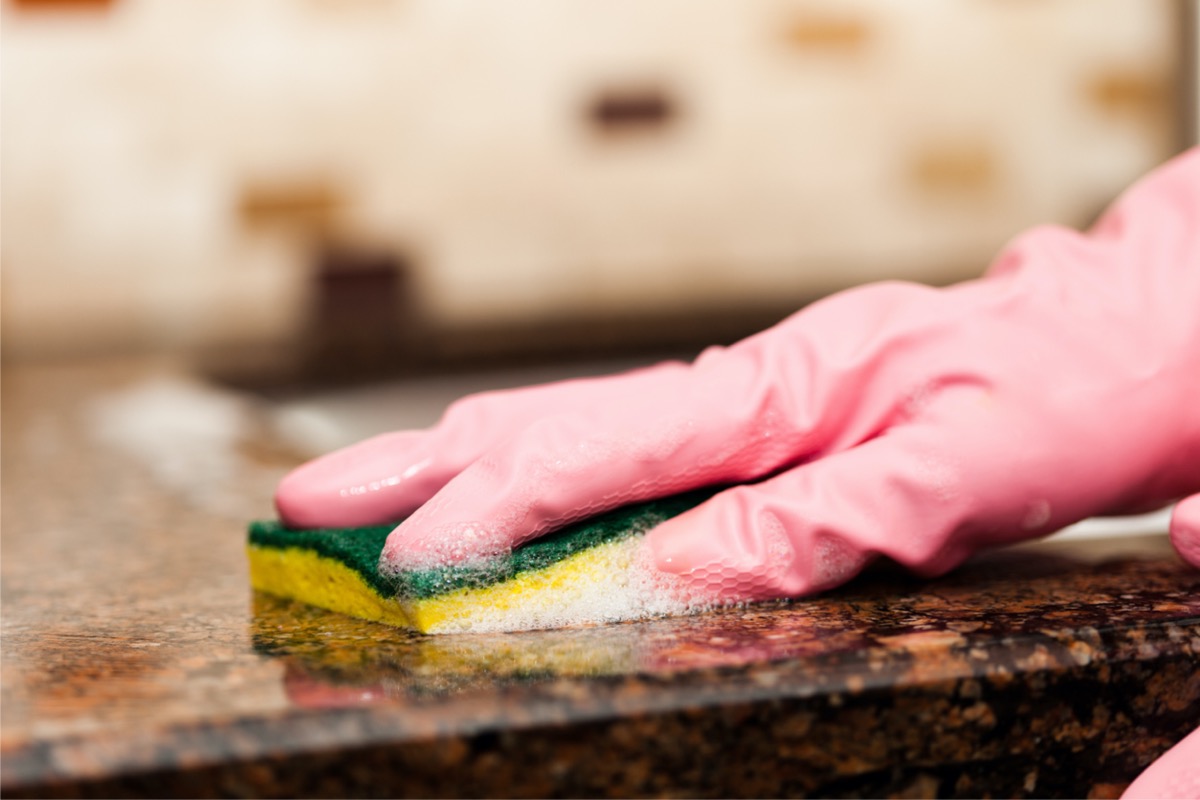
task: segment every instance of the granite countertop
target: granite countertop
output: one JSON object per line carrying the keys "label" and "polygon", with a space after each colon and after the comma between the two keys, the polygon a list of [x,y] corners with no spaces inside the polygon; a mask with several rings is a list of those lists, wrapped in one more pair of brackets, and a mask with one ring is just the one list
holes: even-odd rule
{"label": "granite countertop", "polygon": [[242,539],[247,519],[269,515],[271,487],[298,456],[278,444],[257,401],[214,390],[171,362],[132,361],[6,368],[3,377],[3,639],[0,786],[5,796],[489,795],[691,796],[1111,796],[1200,719],[1200,575],[1176,559],[1163,535],[1082,543],[1043,543],[988,555],[939,580],[919,580],[884,567],[818,599],[647,622],[524,634],[424,637],[255,594],[249,589]]}

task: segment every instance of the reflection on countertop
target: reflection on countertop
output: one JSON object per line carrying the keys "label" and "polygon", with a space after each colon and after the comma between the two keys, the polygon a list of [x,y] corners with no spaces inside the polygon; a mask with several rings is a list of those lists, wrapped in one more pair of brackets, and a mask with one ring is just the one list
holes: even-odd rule
{"label": "reflection on countertop", "polygon": [[198,382],[179,364],[137,361],[5,369],[3,380],[3,789],[6,796],[188,795],[626,796],[935,795],[1111,796],[1200,718],[1200,575],[1177,560],[1163,536],[1041,543],[983,556],[943,579],[921,580],[882,566],[841,589],[812,599],[670,619],[535,633],[424,637],[250,592],[242,544],[246,519],[267,514],[273,482],[299,458],[269,432],[269,408]]}

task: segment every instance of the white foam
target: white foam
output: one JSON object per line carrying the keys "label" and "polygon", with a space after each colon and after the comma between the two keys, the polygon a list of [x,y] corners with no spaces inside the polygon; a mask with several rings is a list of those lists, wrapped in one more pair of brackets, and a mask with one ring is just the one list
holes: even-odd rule
{"label": "white foam", "polygon": [[1150,513],[1124,516],[1089,518],[1065,528],[1048,538],[1053,541],[1103,539],[1108,538],[1147,535],[1162,535],[1168,532],[1173,505]]}
{"label": "white foam", "polygon": [[639,536],[598,546],[584,556],[588,563],[583,573],[571,573],[570,579],[534,589],[501,593],[493,603],[480,602],[466,607],[463,612],[436,625],[429,633],[494,633],[589,625],[694,613],[716,606],[712,597],[701,595],[689,588],[681,578],[665,574],[653,567]]}

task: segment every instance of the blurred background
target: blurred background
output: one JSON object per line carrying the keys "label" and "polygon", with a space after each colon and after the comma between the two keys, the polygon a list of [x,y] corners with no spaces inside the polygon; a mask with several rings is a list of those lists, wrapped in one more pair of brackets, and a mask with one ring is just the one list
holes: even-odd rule
{"label": "blurred background", "polygon": [[1198,16],[1195,0],[654,0],[172,0],[8,0],[3,4],[2,345],[5,362],[137,354],[173,354],[232,384],[265,387],[315,385],[492,365],[690,350],[750,334],[823,294],[864,281],[895,277],[940,284],[978,275],[1003,242],[1036,222],[1084,225],[1131,180],[1196,140]]}

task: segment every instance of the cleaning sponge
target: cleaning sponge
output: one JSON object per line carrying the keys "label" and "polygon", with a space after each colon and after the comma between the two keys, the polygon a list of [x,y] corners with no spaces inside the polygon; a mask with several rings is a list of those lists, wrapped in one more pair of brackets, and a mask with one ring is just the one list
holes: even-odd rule
{"label": "cleaning sponge", "polygon": [[500,558],[481,565],[445,566],[385,576],[378,569],[379,558],[392,526],[304,530],[288,529],[276,521],[251,522],[248,541],[251,583],[255,589],[362,618],[429,633],[497,631],[554,627],[585,622],[604,622],[687,611],[695,603],[666,588],[642,562],[637,539],[652,527],[694,506],[713,494],[704,490],[624,508],[570,526],[554,534],[533,541]]}

